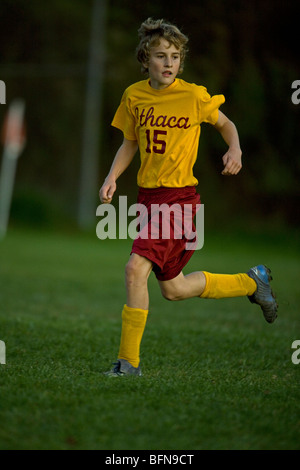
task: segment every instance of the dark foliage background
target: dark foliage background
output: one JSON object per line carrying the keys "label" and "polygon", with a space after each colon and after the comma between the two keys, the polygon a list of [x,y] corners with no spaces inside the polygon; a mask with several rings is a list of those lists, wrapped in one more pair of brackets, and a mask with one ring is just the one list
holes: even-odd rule
{"label": "dark foliage background", "polygon": [[[125,87],[142,78],[135,54],[138,26],[148,16],[164,18],[177,24],[190,38],[189,53],[182,79],[206,86],[211,94],[223,93],[227,99],[221,110],[235,122],[239,131],[243,153],[243,170],[237,178],[221,177],[221,158],[225,150],[222,140],[211,126],[203,126],[198,159],[195,169],[205,209],[206,221],[212,226],[231,224],[255,227],[264,224],[274,227],[299,225],[299,186],[300,160],[299,129],[300,106],[291,103],[292,82],[300,78],[297,32],[299,25],[298,2],[289,0],[171,1],[109,0],[107,4],[105,69],[104,76],[102,118],[99,124],[100,141],[98,181],[100,187],[122,138],[118,131],[109,126]],[[27,145],[19,161],[12,210],[13,220],[34,224],[54,224],[61,220],[76,221],[88,55],[93,0],[53,0],[47,3],[36,0],[0,0],[0,79],[6,82],[7,104],[17,96],[26,100]],[[138,157],[119,181],[118,194],[128,194],[134,201],[136,193],[136,174],[138,163]],[[0,105],[0,118],[2,123],[7,106]],[[99,195],[95,192],[95,208]]]}

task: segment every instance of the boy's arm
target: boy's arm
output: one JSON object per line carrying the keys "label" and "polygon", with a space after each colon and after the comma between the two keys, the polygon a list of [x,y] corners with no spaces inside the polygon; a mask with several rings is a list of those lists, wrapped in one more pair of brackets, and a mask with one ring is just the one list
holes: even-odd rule
{"label": "boy's arm", "polygon": [[224,168],[221,175],[234,175],[238,174],[242,166],[241,158],[242,154],[240,147],[239,138],[237,130],[233,122],[228,119],[220,110],[219,112],[219,117],[217,122],[214,126],[220,133],[222,137],[229,147],[228,151],[226,153],[223,157]]}
{"label": "boy's arm", "polygon": [[100,200],[103,203],[110,203],[112,199],[114,193],[116,189],[116,181],[119,176],[124,172],[131,162],[138,148],[138,144],[137,141],[128,140],[125,137],[121,146],[117,152],[112,164],[111,168],[99,192]]}

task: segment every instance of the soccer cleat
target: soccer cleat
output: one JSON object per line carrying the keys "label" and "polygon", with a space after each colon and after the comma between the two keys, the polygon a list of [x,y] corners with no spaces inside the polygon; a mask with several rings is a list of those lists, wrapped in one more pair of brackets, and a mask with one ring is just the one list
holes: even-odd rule
{"label": "soccer cleat", "polygon": [[265,318],[268,323],[274,322],[277,317],[277,313],[278,305],[275,299],[274,294],[270,286],[270,281],[272,280],[271,273],[270,269],[263,265],[259,265],[250,269],[247,274],[256,282],[257,286],[257,290],[252,295],[248,297],[251,303],[259,304],[263,312]]}
{"label": "soccer cleat", "polygon": [[114,364],[113,362],[114,366],[110,371],[103,373],[107,376],[112,377],[124,376],[133,375],[140,376],[142,375],[141,370],[139,366],[136,368],[131,365],[127,360],[122,359],[118,359]]}

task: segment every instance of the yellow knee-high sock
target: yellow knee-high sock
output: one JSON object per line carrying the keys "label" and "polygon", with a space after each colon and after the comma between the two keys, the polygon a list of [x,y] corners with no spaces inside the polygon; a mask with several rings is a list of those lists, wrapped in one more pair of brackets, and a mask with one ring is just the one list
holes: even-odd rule
{"label": "yellow knee-high sock", "polygon": [[247,296],[252,295],[256,291],[257,287],[256,282],[246,274],[242,273],[230,275],[226,274],[214,274],[206,272],[203,272],[205,276],[206,280],[206,285],[204,290],[200,297],[205,298],[216,299],[232,297]]}
{"label": "yellow knee-high sock", "polygon": [[140,360],[140,346],[146,323],[148,312],[148,310],[141,309],[128,307],[127,305],[124,305],[122,313],[122,329],[120,346],[118,358],[127,360],[133,367],[138,367]]}

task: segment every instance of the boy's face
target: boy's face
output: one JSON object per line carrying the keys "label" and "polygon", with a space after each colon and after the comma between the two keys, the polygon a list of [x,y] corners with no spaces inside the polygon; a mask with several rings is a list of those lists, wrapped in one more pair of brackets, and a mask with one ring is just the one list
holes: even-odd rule
{"label": "boy's face", "polygon": [[180,51],[172,44],[171,44],[166,40],[162,38],[159,45],[154,47],[151,47],[150,52],[149,62],[143,65],[148,68],[151,86],[156,89],[163,89],[167,87],[172,84],[175,79],[180,67]]}

